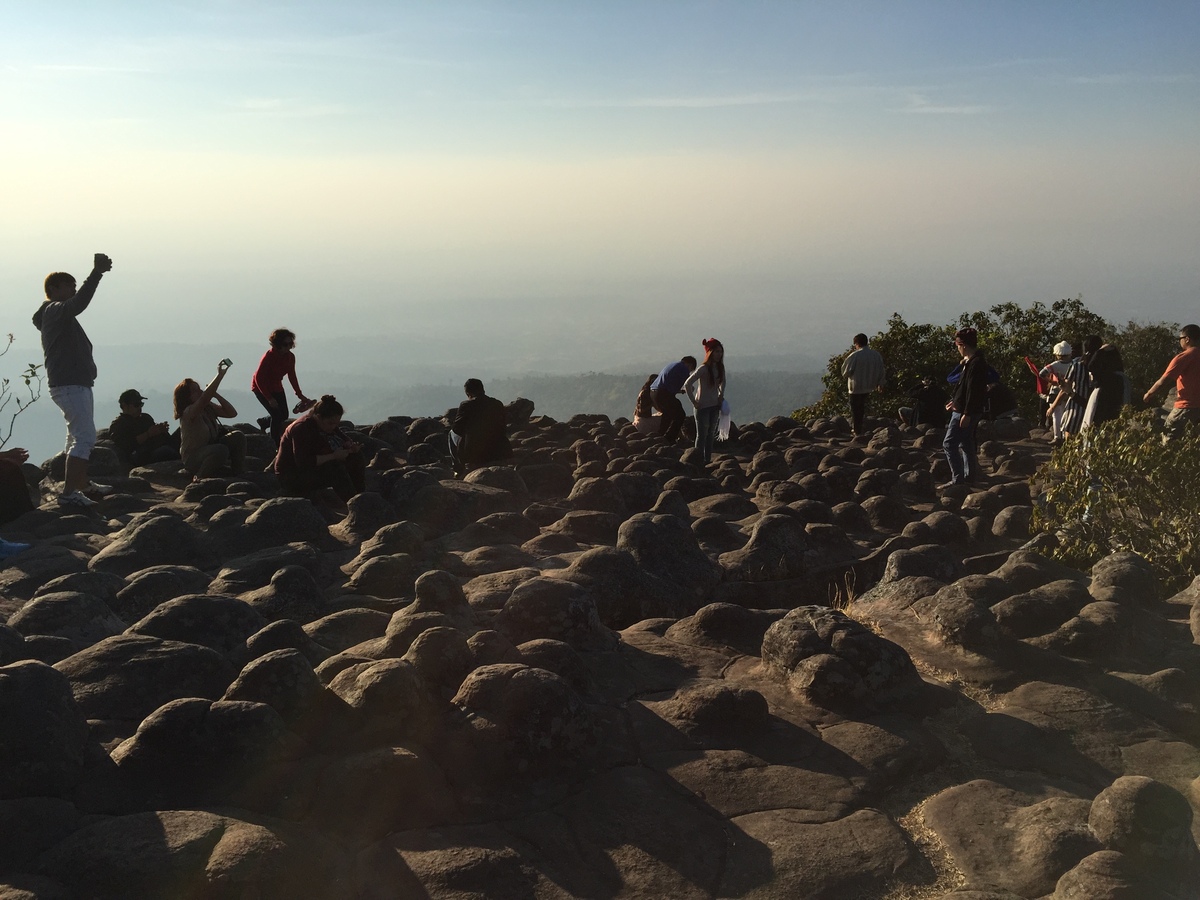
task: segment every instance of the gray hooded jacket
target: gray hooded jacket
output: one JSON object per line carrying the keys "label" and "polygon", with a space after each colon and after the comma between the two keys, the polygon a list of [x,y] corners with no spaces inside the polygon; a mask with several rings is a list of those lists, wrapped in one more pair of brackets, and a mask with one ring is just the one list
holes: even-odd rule
{"label": "gray hooded jacket", "polygon": [[97,372],[93,356],[93,346],[76,317],[88,307],[103,273],[92,271],[74,295],[65,301],[45,301],[32,317],[33,324],[41,333],[48,386],[52,388],[69,385],[93,386]]}

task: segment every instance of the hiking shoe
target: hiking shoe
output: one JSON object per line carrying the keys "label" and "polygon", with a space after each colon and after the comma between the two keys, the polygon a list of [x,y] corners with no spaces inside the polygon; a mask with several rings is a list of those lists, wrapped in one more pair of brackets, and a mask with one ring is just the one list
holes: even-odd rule
{"label": "hiking shoe", "polygon": [[88,509],[97,505],[95,501],[88,497],[82,491],[70,491],[60,495],[57,502],[60,507],[72,507],[82,509]]}
{"label": "hiking shoe", "polygon": [[270,415],[265,417],[261,417],[256,420],[261,433],[267,433],[272,421]]}
{"label": "hiking shoe", "polygon": [[0,539],[0,561],[30,549],[32,545],[27,543],[11,542],[6,540]]}
{"label": "hiking shoe", "polygon": [[102,485],[94,482],[90,482],[83,490],[84,493],[93,494],[103,497],[113,494],[116,488],[106,485]]}

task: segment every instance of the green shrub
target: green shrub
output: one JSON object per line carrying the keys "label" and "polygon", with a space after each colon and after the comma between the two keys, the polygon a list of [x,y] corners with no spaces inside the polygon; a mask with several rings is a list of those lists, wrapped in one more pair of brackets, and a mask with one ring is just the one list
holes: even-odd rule
{"label": "green shrub", "polygon": [[1070,439],[1039,469],[1036,479],[1045,494],[1033,514],[1033,530],[1057,534],[1059,544],[1053,554],[1064,562],[1084,570],[1113,551],[1128,550],[1138,553],[1156,569],[1163,584],[1174,591],[1186,586],[1200,571],[1200,429],[1192,429],[1184,438],[1163,445],[1156,411],[1127,412],[1089,431],[1084,439]]}

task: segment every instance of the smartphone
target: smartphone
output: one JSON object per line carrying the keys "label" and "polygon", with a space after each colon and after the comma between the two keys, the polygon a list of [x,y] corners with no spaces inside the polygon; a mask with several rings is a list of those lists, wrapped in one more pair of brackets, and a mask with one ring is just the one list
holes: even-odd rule
{"label": "smartphone", "polygon": [[232,366],[232,359],[226,358],[221,361],[221,365],[227,368]]}

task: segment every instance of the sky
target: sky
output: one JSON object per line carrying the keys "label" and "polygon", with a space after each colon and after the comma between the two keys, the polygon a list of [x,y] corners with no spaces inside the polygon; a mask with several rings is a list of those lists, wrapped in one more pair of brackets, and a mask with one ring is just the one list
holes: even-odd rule
{"label": "sky", "polygon": [[966,310],[1079,296],[1111,320],[1196,321],[1200,290],[1200,3],[920,0],[909,2],[764,2],[760,0],[553,2],[331,2],[0,0],[0,296],[18,353],[38,346],[29,320],[46,273],[61,268],[83,277],[96,250],[115,261],[83,323],[99,349],[170,343],[263,345],[270,329],[286,324],[301,335],[297,353],[341,354],[352,367],[354,339],[416,366],[487,360],[494,370],[606,370],[675,359],[710,335],[724,338],[730,363],[759,354],[823,360],[898,311],[911,321],[945,321]]}

